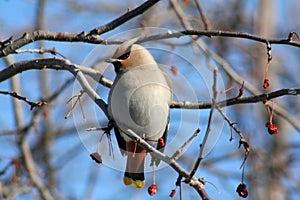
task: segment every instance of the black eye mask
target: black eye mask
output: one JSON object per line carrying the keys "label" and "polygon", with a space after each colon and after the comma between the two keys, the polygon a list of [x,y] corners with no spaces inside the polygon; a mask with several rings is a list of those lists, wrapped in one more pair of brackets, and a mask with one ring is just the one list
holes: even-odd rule
{"label": "black eye mask", "polygon": [[116,59],[124,60],[127,59],[130,55],[130,51],[129,51],[125,53]]}
{"label": "black eye mask", "polygon": [[119,62],[114,62],[112,63],[114,66],[115,73],[118,74],[121,70],[122,67],[121,62],[117,61]]}
{"label": "black eye mask", "polygon": [[124,60],[128,58],[129,58],[131,51],[132,45],[130,45],[125,51],[125,53],[117,58],[117,59]]}
{"label": "black eye mask", "polygon": [[[131,51],[131,49],[132,45],[130,46],[126,49],[125,53],[117,58],[119,60],[127,60],[125,59],[129,58]],[[118,73],[121,71],[122,65],[120,61],[115,61],[117,62],[113,62],[114,68],[115,68],[115,72]]]}

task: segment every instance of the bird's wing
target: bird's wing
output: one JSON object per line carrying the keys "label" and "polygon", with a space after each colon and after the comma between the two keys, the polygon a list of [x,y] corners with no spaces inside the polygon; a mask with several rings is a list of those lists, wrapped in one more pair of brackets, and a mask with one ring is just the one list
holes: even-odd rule
{"label": "bird's wing", "polygon": [[168,75],[164,72],[162,72],[164,76],[171,91],[172,91],[172,83]]}
{"label": "bird's wing", "polygon": [[126,156],[127,154],[126,146],[126,142],[123,137],[122,137],[119,129],[115,123],[114,125],[114,130],[117,141],[119,148],[120,151],[122,156]]}
{"label": "bird's wing", "polygon": [[[164,146],[162,146],[162,143],[158,142],[157,145],[156,149],[160,151],[162,154],[164,151],[167,139],[169,127],[169,116],[168,119],[167,125],[164,132],[162,137],[161,137],[163,140]],[[156,166],[158,166],[161,160],[160,160],[156,158],[152,157],[151,161],[151,165],[153,165],[155,163]]]}

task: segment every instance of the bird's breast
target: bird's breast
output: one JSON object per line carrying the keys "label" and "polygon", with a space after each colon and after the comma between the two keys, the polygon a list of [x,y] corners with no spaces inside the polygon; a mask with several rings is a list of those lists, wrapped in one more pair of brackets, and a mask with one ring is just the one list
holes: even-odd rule
{"label": "bird's breast", "polygon": [[[116,80],[111,90],[109,100],[109,112],[117,124],[121,131],[126,132],[127,129],[131,129],[143,138],[152,139],[157,139],[162,136],[163,133],[168,122],[169,110],[169,103],[171,99],[171,89],[163,73],[158,69],[137,69],[135,70],[129,70]],[[130,140],[125,135],[125,140]]]}

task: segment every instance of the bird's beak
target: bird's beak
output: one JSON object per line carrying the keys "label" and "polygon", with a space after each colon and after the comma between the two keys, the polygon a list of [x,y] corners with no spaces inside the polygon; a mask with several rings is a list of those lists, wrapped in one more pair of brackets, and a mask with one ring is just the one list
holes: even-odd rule
{"label": "bird's beak", "polygon": [[105,62],[110,63],[112,63],[120,61],[121,60],[113,58],[109,58],[105,60]]}

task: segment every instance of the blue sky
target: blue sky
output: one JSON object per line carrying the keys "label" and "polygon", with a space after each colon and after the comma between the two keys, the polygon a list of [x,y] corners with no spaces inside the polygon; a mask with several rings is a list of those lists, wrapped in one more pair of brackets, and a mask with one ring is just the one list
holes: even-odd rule
{"label": "blue sky", "polygon": [[[124,186],[122,180],[123,172],[113,169],[106,165],[99,166],[90,159],[89,154],[93,146],[86,147],[80,136],[76,132],[65,135],[54,141],[51,151],[54,155],[51,162],[57,169],[58,194],[63,194],[64,199],[81,199],[86,195],[93,199],[165,199],[174,187],[177,175],[169,166],[156,172],[159,191],[154,197],[150,197],[146,191],[151,182],[152,176],[150,172],[146,174],[146,187],[140,190]],[[112,12],[99,11],[89,12],[82,12],[68,9],[66,5],[72,1],[56,1],[46,3],[45,30],[49,31],[70,32],[76,32],[87,31],[110,21],[125,12],[128,4],[120,5],[120,1],[111,1],[118,4],[123,11],[116,9]],[[176,63],[184,78],[189,77],[188,81],[192,84],[196,82],[193,89],[198,92],[196,96],[201,100],[210,101],[210,96],[206,94],[211,90],[212,72],[203,67],[205,60],[203,55],[189,60],[183,60],[195,50],[181,48],[169,49],[160,45],[148,43],[144,45],[149,47],[155,57],[161,64],[170,65]],[[0,0],[0,34],[4,40],[13,35],[17,38],[27,31],[32,31],[34,28],[37,5],[36,1],[30,0],[19,1],[13,0]],[[207,193],[214,199],[239,199],[235,191],[236,187],[239,183],[241,171],[239,167],[242,161],[242,157],[233,157],[218,163],[214,166],[206,169],[205,162],[196,175],[207,179],[215,185],[222,193],[218,193],[209,183],[206,187]],[[171,119],[170,140],[176,136],[178,127],[183,126],[182,130],[191,134],[199,126],[202,130],[200,136],[196,138],[188,149],[180,162],[187,170],[191,168],[190,160],[192,155],[198,155],[199,145],[204,134],[206,126],[208,111],[183,111],[171,110]],[[112,50],[116,47],[99,46],[95,51],[96,45],[80,43],[71,43],[49,42],[45,41],[45,48],[54,48],[73,62],[79,64],[84,63],[93,51],[100,54],[108,49]],[[290,31],[299,31],[300,24],[299,20],[295,20],[290,14],[299,10],[300,5],[299,1],[293,0],[284,1],[278,0],[276,4],[277,13],[273,16],[279,16],[277,24],[278,28],[273,37],[285,38]],[[75,109],[74,114],[69,120],[65,120],[64,116],[69,108],[65,103],[72,95],[74,89],[72,85],[62,95],[59,99],[53,102],[54,110],[51,117],[52,121],[58,128],[65,129],[74,125],[74,121],[84,125],[79,109]],[[298,78],[299,68],[290,66],[297,66],[299,50],[293,47],[274,46],[273,50],[274,56],[289,52],[281,58],[286,60],[289,77],[293,77],[294,81],[287,80],[283,81],[284,87],[298,87],[300,82]],[[237,149],[239,139],[235,136],[234,142],[228,142],[230,130],[227,125],[220,125],[221,134],[216,146],[207,156],[208,161],[220,156],[220,153],[236,153],[243,154],[242,150]],[[41,96],[38,83],[39,72],[35,71],[21,73],[22,95],[32,100],[38,100]],[[253,136],[249,133],[261,134],[256,129],[263,130],[265,123],[257,124],[255,113],[251,113],[256,105],[251,105],[241,108],[245,112],[249,112],[249,116],[240,120],[249,120],[248,126],[241,124],[240,129],[245,131],[246,136],[253,141],[257,137],[263,140],[268,139],[269,135],[263,136],[257,135]],[[14,129],[13,110],[10,96],[0,96],[1,111],[0,116],[0,131]],[[8,159],[19,154],[12,137],[0,136],[0,168],[5,165]],[[66,72],[49,71],[49,90],[53,91],[72,75]],[[100,123],[105,125],[105,119],[102,115],[98,116],[100,110],[91,105],[90,101],[86,99],[84,106],[87,117],[94,124]],[[122,37],[122,32],[126,30],[139,27],[134,20],[102,36],[104,37]],[[183,184],[184,199],[193,199],[198,196],[194,190]],[[245,3],[249,17],[254,17],[256,1],[252,0]],[[37,58],[37,55],[27,53],[13,56],[15,61]],[[223,168],[231,177],[226,183],[214,172]],[[241,54],[230,55],[230,60],[233,65],[238,66],[242,63]],[[170,75],[177,91],[184,91],[178,81],[180,77]],[[23,103],[24,119],[30,121],[30,107]],[[10,90],[9,81],[0,83],[0,90]],[[100,87],[97,92],[106,99],[108,90]],[[226,11],[226,1],[213,1],[218,5]],[[99,137],[96,133],[90,133],[95,135],[91,136],[94,145]],[[107,76],[113,79],[113,69],[107,69]],[[292,136],[300,136],[293,128],[289,127]],[[37,42],[23,47],[26,48],[37,48]],[[5,176],[0,177],[0,181],[9,177],[13,171],[9,171]],[[190,117],[181,122],[181,116],[187,113]],[[0,59],[0,70],[6,67],[4,61]],[[86,125],[77,130],[83,134],[91,134],[84,132]],[[31,199],[28,194],[15,199]],[[136,1],[129,6],[135,7],[143,1]],[[228,108],[227,112],[230,117],[235,117],[231,112],[232,108]],[[176,55],[173,61],[168,51],[172,51]],[[108,5],[108,1],[99,1],[99,5]],[[212,9],[209,2],[204,4],[208,10]],[[30,138],[34,141],[35,134],[31,131]],[[198,117],[202,120],[198,123],[193,121]],[[164,62],[165,57],[169,57],[171,61]],[[196,66],[193,72],[188,66]],[[182,98],[194,98],[182,94]],[[194,71],[201,71],[201,75],[197,75]],[[236,70],[243,72],[243,68],[237,68]],[[290,137],[294,140],[299,141],[296,137]],[[103,155],[109,159],[107,152]],[[101,144],[106,144],[105,138]],[[180,199],[178,195],[173,199]],[[294,152],[299,154],[299,149]],[[94,177],[96,182],[91,181]],[[90,0],[91,3],[98,2]],[[105,53],[99,56],[104,57]],[[225,87],[220,84],[220,88]],[[95,114],[97,118],[92,118]],[[261,105],[259,108],[264,109]]]}

